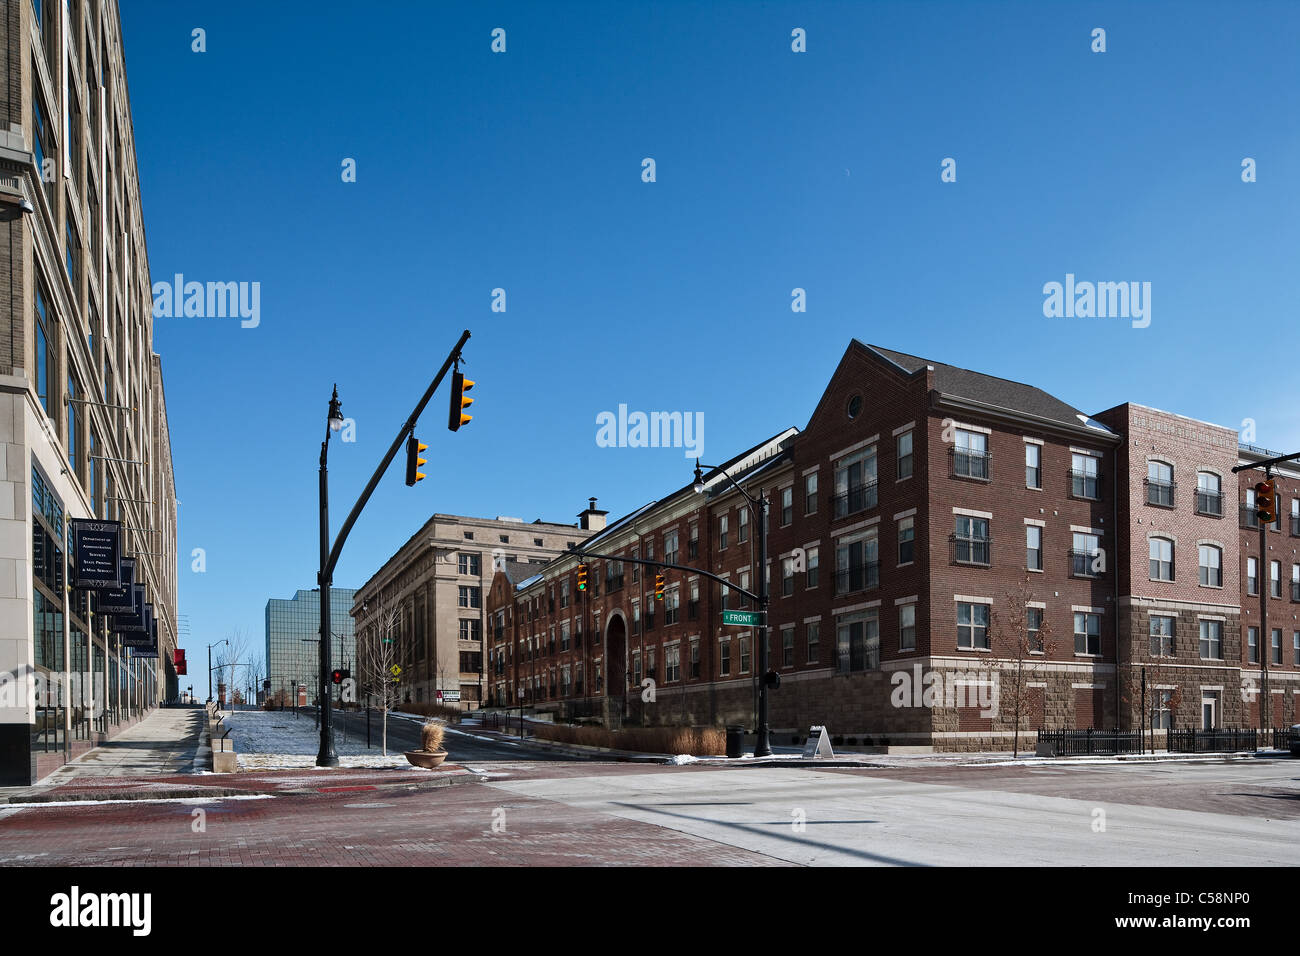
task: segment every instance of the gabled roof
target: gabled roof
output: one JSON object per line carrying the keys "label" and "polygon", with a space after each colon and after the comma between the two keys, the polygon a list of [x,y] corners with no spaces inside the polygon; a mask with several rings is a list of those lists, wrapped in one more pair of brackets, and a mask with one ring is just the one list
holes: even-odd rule
{"label": "gabled roof", "polygon": [[1076,429],[1082,426],[1095,428],[1096,424],[1082,411],[1036,387],[878,346],[864,344],[855,339],[858,344],[911,374],[933,367],[935,389],[943,394],[1059,423]]}

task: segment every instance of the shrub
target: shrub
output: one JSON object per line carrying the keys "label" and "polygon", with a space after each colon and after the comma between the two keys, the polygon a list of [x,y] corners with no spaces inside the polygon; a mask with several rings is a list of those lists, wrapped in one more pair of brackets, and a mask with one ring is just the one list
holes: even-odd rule
{"label": "shrub", "polygon": [[564,743],[648,753],[677,754],[688,754],[696,756],[713,756],[725,753],[725,734],[721,729],[712,727],[702,728],[680,727],[629,728],[619,731],[611,731],[601,727],[557,725],[539,725],[534,728],[535,737]]}
{"label": "shrub", "polygon": [[443,723],[435,720],[429,720],[422,727],[421,734],[422,748],[424,752],[432,753],[441,751],[445,731]]}

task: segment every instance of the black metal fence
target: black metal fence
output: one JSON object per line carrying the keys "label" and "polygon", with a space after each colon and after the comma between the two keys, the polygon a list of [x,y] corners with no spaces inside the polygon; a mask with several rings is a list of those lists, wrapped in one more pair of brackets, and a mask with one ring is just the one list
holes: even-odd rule
{"label": "black metal fence", "polygon": [[1113,755],[1126,754],[1142,753],[1143,737],[1138,731],[1099,730],[1089,729],[1085,730],[1038,730],[1038,755],[1045,756]]}
{"label": "black metal fence", "polygon": [[1214,730],[1171,730],[1167,732],[1167,750],[1171,753],[1217,753],[1247,751],[1253,752],[1259,748],[1261,733],[1253,729],[1216,729]]}

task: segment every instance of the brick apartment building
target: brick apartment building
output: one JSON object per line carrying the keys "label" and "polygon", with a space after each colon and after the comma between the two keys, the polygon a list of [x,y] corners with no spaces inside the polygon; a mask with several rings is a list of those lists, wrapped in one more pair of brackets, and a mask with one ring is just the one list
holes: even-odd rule
{"label": "brick apartment building", "polygon": [[[1247,565],[1259,551],[1245,492],[1260,473],[1232,476],[1232,466],[1267,455],[1239,445],[1234,430],[1129,403],[1090,416],[1035,387],[852,341],[804,429],[789,428],[723,464],[727,473],[749,493],[769,499],[769,662],[783,682],[769,697],[773,731],[798,733],[816,722],[876,743],[955,749],[1009,746],[1018,701],[1023,738],[1038,728],[1132,728],[1142,720],[1141,681],[1146,673],[1146,718],[1158,727],[1255,726],[1260,718],[1250,690],[1261,682],[1257,654],[1268,653],[1274,726],[1295,720],[1300,668],[1300,557],[1300,471],[1275,470],[1280,500],[1292,510],[1269,533],[1270,638],[1249,643],[1259,599],[1249,594]],[[757,633],[721,624],[721,611],[746,604],[709,580],[670,570],[664,601],[654,601],[653,573],[629,564],[591,559],[587,592],[576,591],[577,556],[565,554],[541,569],[503,569],[495,578],[487,600],[489,698],[571,716],[646,723],[752,723],[756,699]],[[583,545],[589,551],[698,566],[756,592],[757,549],[746,501],[717,473],[699,495],[689,484],[599,530]],[[1017,668],[1025,675],[1016,694],[1008,679]]]}

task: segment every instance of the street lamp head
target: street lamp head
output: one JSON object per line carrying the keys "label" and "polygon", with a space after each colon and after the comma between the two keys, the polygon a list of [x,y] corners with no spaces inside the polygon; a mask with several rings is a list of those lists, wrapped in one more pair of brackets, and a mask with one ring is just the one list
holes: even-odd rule
{"label": "street lamp head", "polygon": [[343,425],[344,420],[341,414],[341,404],[337,394],[337,387],[335,384],[329,407],[329,413],[328,422],[330,430],[336,432],[340,431]]}
{"label": "street lamp head", "polygon": [[694,477],[693,491],[697,494],[701,494],[705,490],[705,486],[698,458],[697,457]]}

